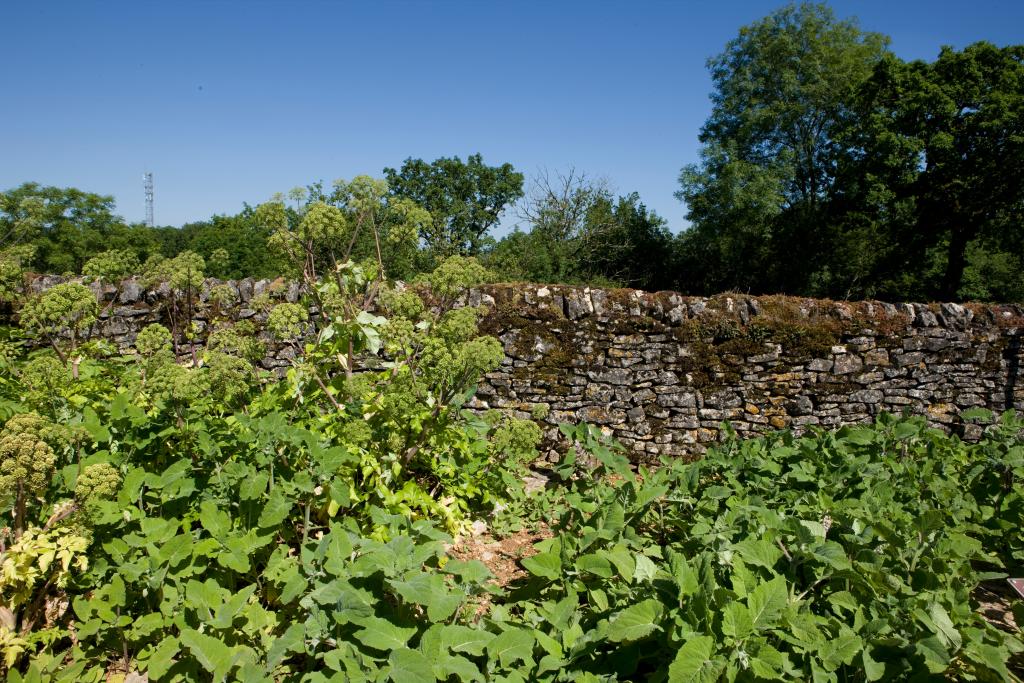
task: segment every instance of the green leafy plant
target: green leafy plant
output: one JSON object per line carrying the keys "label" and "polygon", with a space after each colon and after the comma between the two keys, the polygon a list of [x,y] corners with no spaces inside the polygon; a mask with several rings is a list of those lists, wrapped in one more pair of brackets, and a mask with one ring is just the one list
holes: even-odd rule
{"label": "green leafy plant", "polygon": [[[41,293],[26,300],[20,310],[19,315],[22,326],[48,343],[65,365],[69,363],[83,337],[87,338],[92,326],[98,318],[98,304],[92,291],[86,286],[76,283],[62,283],[54,286]],[[63,337],[66,333],[68,338],[66,344]]]}

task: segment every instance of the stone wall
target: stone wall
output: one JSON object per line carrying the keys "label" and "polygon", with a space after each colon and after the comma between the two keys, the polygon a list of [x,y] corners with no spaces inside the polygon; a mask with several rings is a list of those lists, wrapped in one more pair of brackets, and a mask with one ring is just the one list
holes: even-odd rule
{"label": "stone wall", "polygon": [[1021,368],[1021,337],[1024,332],[1024,307],[994,305],[846,303],[782,297],[719,296],[710,298],[685,297],[675,293],[520,285],[489,288],[492,310],[485,323],[486,331],[499,337],[507,350],[502,369],[488,376],[478,390],[478,405],[517,411],[522,416],[547,412],[546,421],[553,423],[585,420],[611,431],[641,459],[659,454],[693,455],[720,438],[720,424],[727,419],[741,435],[787,428],[801,431],[812,425],[831,427],[868,421],[879,412],[924,414],[932,424],[975,438],[979,428],[961,423],[958,412],[971,407],[1024,410],[1024,384]]}
{"label": "stone wall", "polygon": [[[482,381],[472,407],[479,409],[496,408],[546,422],[553,439],[559,422],[589,421],[614,434],[642,460],[660,454],[695,455],[720,437],[720,424],[727,419],[739,433],[759,433],[788,427],[799,432],[811,425],[830,427],[867,421],[880,411],[924,414],[931,423],[974,439],[978,429],[959,420],[958,412],[971,407],[1024,410],[1024,379],[1021,368],[1024,306],[997,305],[851,303],[792,298],[725,295],[709,298],[685,297],[675,293],[528,285],[494,285],[472,293],[468,303],[489,307],[482,330],[501,339],[507,355],[501,367]],[[301,292],[295,283],[245,280],[227,282],[233,300],[223,307],[209,301],[213,280],[203,288],[196,317],[201,331],[217,316],[263,322],[268,301],[298,301]],[[97,334],[127,348],[144,325],[163,321],[166,287],[146,291],[134,281],[125,281],[97,328]],[[273,370],[290,362],[273,344],[263,366]],[[38,291],[62,280],[46,277],[31,284]],[[108,301],[116,290],[110,287],[96,292]]]}
{"label": "stone wall", "polygon": [[[141,329],[155,322],[172,328],[169,316],[170,287],[166,282],[154,288],[146,288],[136,279],[125,280],[119,287],[86,282],[81,279],[47,275],[34,277],[28,284],[29,293],[39,293],[57,284],[70,281],[82,282],[91,288],[101,302],[101,317],[92,332],[92,338],[108,340],[124,351],[133,349],[135,337]],[[279,279],[271,281],[250,279],[221,281],[210,278],[205,281],[197,296],[197,304],[194,310],[194,327],[197,333],[196,344],[201,346],[209,329],[220,321],[251,320],[258,331],[262,330],[270,307],[277,303],[300,301],[300,284]],[[280,347],[269,334],[262,331],[261,335],[269,352],[262,362],[263,368],[271,370],[288,366],[293,349]],[[231,294],[229,303],[222,304],[213,300],[211,296],[213,289],[220,285],[226,285]],[[184,355],[184,349],[178,349]]]}

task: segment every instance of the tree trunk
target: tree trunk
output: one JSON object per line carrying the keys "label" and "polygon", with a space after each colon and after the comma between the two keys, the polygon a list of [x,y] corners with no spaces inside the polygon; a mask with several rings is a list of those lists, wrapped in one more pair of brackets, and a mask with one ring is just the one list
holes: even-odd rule
{"label": "tree trunk", "polygon": [[966,262],[966,249],[971,237],[967,230],[955,228],[951,231],[946,270],[941,290],[941,296],[944,301],[956,301],[958,291],[961,285]]}

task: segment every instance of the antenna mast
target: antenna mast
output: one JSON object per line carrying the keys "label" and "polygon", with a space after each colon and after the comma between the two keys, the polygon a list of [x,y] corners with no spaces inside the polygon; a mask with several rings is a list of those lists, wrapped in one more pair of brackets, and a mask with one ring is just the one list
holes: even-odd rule
{"label": "antenna mast", "polygon": [[153,183],[153,174],[150,172],[145,172],[143,176],[144,178],[144,184],[146,216],[145,221],[146,225],[151,228],[154,227],[154,221],[153,200],[154,196]]}

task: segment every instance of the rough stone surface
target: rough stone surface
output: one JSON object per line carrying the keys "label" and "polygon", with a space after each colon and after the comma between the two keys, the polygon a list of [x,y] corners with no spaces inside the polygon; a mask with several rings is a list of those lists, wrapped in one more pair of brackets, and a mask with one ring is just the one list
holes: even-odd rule
{"label": "rough stone surface", "polygon": [[[491,285],[466,297],[469,304],[488,306],[481,330],[500,339],[507,355],[501,366],[482,380],[471,408],[499,408],[518,416],[545,415],[541,422],[551,446],[559,439],[558,422],[588,420],[624,442],[638,460],[652,461],[660,455],[695,456],[721,437],[721,422],[728,420],[736,431],[747,436],[779,429],[827,428],[870,421],[880,411],[924,415],[932,425],[975,439],[979,432],[959,420],[958,412],[969,407],[1024,410],[1024,372],[1021,368],[1024,307],[1015,305],[899,304],[876,302],[833,302],[787,297],[686,297],[677,293],[530,285]],[[132,279],[118,287],[103,287],[104,312],[94,332],[129,351],[139,330],[153,322],[167,323],[168,287],[146,289]],[[294,282],[246,280],[226,283],[239,297],[223,310],[208,302],[197,307],[196,319],[212,324],[216,318],[253,320],[258,326],[266,319],[265,301],[298,301],[302,292]],[[262,366],[281,371],[290,363],[291,349],[278,346],[263,332],[269,350]],[[40,292],[66,279],[42,275],[30,283],[30,291]],[[222,283],[209,280],[203,291]]]}
{"label": "rough stone surface", "polygon": [[[694,456],[721,437],[721,422],[728,420],[738,433],[749,435],[780,429],[804,430],[811,426],[832,427],[867,422],[883,411],[924,415],[932,425],[974,439],[979,433],[958,420],[959,411],[972,406],[1024,410],[1024,378],[1021,366],[1024,307],[1005,305],[842,303],[786,297],[685,297],[678,294],[547,286],[548,299],[536,296],[537,285],[498,285],[487,288],[495,302],[483,328],[503,340],[508,362],[484,379],[476,396],[481,405],[527,412],[535,405],[549,404],[556,408],[546,418],[549,436],[556,440],[558,420],[590,420],[611,432],[632,450],[637,461],[664,455]],[[547,340],[543,354],[536,353],[537,338]]]}

